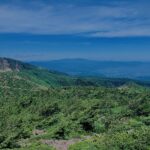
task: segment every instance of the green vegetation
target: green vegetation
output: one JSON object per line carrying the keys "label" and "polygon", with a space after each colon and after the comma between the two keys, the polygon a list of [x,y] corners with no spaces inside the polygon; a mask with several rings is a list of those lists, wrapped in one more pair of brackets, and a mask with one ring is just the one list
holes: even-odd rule
{"label": "green vegetation", "polygon": [[91,78],[85,79],[77,79],[60,73],[50,72],[33,67],[32,69],[17,71],[0,73],[0,149],[27,150],[53,150],[53,148],[42,143],[41,140],[54,139],[62,140],[63,139],[86,139],[70,146],[69,150],[146,150],[150,150],[150,145],[150,88],[139,85],[135,82],[122,83],[116,85],[116,81],[112,86],[112,81],[105,80],[108,84],[105,86],[100,85],[100,81]]}

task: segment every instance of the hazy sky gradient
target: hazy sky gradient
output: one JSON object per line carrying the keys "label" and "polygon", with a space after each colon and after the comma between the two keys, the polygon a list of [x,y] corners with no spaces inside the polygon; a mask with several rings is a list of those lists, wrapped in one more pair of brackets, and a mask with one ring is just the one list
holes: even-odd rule
{"label": "hazy sky gradient", "polygon": [[105,60],[127,60],[150,61],[150,4],[150,0],[72,0],[24,0],[6,0],[4,1],[0,1],[0,56],[16,58],[22,60],[43,60],[67,58],[83,58]]}

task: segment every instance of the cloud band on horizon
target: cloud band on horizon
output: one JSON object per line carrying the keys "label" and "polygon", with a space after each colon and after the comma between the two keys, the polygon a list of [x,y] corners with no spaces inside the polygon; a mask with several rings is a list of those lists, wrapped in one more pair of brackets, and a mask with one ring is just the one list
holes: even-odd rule
{"label": "cloud band on horizon", "polygon": [[[121,1],[115,0],[111,2],[107,0],[107,3],[101,4],[103,3],[80,3],[78,0],[77,3],[70,3],[66,0],[62,3],[54,3],[50,0],[50,1],[46,0],[45,2],[41,0],[34,1],[27,1],[26,3],[22,3],[18,0],[15,0],[15,3],[0,3],[0,33],[20,33],[37,34],[60,35],[77,35],[95,37],[121,37],[144,36],[150,36],[150,14],[149,9],[150,5],[150,1],[146,0],[140,0],[134,1],[125,0]],[[91,2],[91,0],[87,0],[87,2]]]}

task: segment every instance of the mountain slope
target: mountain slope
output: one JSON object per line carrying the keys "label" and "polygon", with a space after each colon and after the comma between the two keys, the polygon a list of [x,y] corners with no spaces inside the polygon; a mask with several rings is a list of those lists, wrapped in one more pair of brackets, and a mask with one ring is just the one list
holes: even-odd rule
{"label": "mountain slope", "polygon": [[114,87],[119,87],[132,82],[139,85],[145,85],[149,86],[150,84],[146,82],[142,82],[129,79],[115,78],[95,77],[76,77],[70,76],[66,74],[54,71],[50,71],[46,69],[41,68],[25,63],[15,60],[5,58],[1,58],[0,65],[1,66],[0,71],[0,82],[4,82],[0,84],[3,86],[5,82],[5,88],[7,86],[13,87],[12,86],[12,85],[18,87],[25,85],[37,87],[47,87],[45,88],[51,87],[70,86],[95,86]]}
{"label": "mountain slope", "polygon": [[[149,107],[150,105],[150,89],[142,86],[137,81],[126,79],[117,79],[93,77],[75,78],[61,73],[48,71],[37,67],[13,60],[10,61],[6,59],[7,61],[7,67],[3,68],[1,73],[0,71],[0,149],[7,150],[54,150],[51,146],[56,146],[57,142],[62,141],[66,143],[68,139],[72,140],[77,139],[82,142],[71,146],[68,150],[80,150],[85,149],[89,150],[93,149],[96,150],[103,149],[101,150],[111,149],[115,146],[116,149],[120,150],[123,148],[131,150],[134,149],[149,149],[149,124],[150,126],[149,117],[150,111]],[[50,147],[44,143],[51,142]],[[9,66],[16,66],[16,62],[19,69]]]}
{"label": "mountain slope", "polygon": [[48,71],[48,70],[37,67],[36,67],[32,65],[15,60],[10,59],[6,58],[0,58],[0,64],[1,80],[2,82],[2,80],[7,82],[8,81],[12,82],[15,81],[20,81],[29,82],[33,84],[37,84],[43,86],[48,86],[46,87],[53,86],[66,86],[72,84],[72,83],[74,79],[65,74],[57,72],[52,71]]}
{"label": "mountain slope", "polygon": [[32,65],[28,64],[15,60],[7,58],[0,58],[0,71],[2,72],[6,72],[10,71],[10,72],[14,71],[18,71],[29,70],[34,68]]}
{"label": "mountain slope", "polygon": [[[53,150],[49,147],[47,147],[41,143],[43,142],[50,141],[55,145],[58,140],[79,139],[80,143],[67,150],[81,150],[87,148],[87,150],[95,149],[96,150],[103,149],[101,150],[111,149],[109,146],[113,147],[115,143],[116,149],[121,150],[123,146],[127,146],[127,149],[131,150],[137,147],[143,150],[149,148],[148,141],[149,143],[149,115],[150,113],[149,108],[150,104],[149,102],[150,94],[149,89],[140,90],[140,86],[137,91],[136,87],[118,88],[90,87],[64,87],[43,89],[37,89],[24,86],[19,89],[13,88],[13,86],[9,90],[5,88],[2,91],[0,88],[0,149],[7,150]],[[88,139],[83,139],[83,137],[87,137]]]}

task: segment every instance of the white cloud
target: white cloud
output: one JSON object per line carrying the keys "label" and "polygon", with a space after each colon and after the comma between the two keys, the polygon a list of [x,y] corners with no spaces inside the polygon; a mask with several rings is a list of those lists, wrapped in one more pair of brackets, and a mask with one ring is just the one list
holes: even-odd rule
{"label": "white cloud", "polygon": [[69,4],[70,5],[65,4],[61,5],[47,5],[39,3],[34,3],[29,7],[21,5],[3,4],[0,5],[0,33],[20,33],[43,34],[76,34],[100,37],[113,37],[136,36],[150,36],[150,17],[149,8],[150,4],[146,0],[145,3],[119,3],[116,5],[110,6],[112,5],[100,5],[84,6]]}

